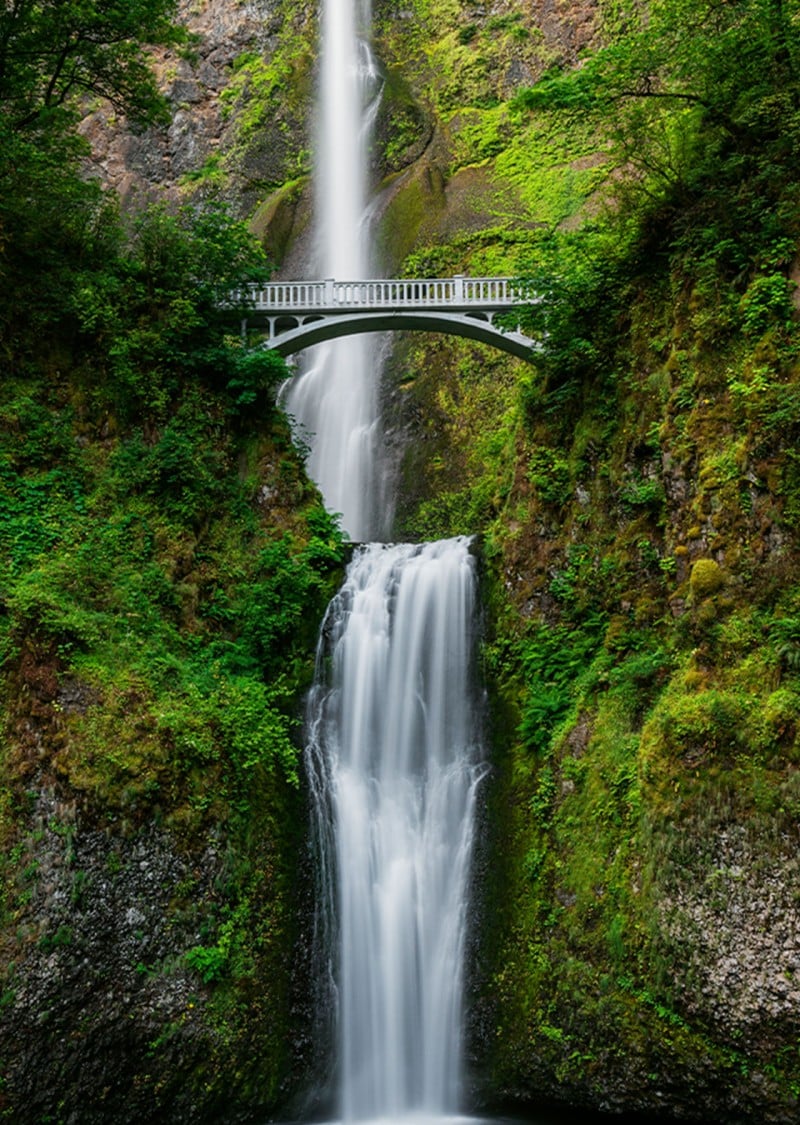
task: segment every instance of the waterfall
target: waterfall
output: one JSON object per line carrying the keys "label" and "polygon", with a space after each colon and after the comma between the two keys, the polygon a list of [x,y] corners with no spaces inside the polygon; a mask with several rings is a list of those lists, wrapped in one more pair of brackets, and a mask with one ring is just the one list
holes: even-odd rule
{"label": "waterfall", "polygon": [[452,1113],[458,1108],[461,1065],[461,1005],[464,928],[476,787],[480,771],[470,669],[475,591],[474,565],[466,539],[455,539],[420,546],[371,544],[357,550],[343,587],[328,610],[318,664],[318,680],[310,700],[309,772],[317,802],[325,895],[337,921],[338,952],[335,976],[338,986],[342,1117],[347,1121],[423,1112],[430,1114]]}
{"label": "waterfall", "polygon": [[[316,679],[309,698],[307,765],[315,812],[321,890],[319,918],[327,940],[336,1013],[341,1115],[346,1122],[421,1112],[437,1116],[458,1110],[461,1063],[462,960],[475,796],[480,770],[471,671],[475,568],[466,539],[423,545],[363,545],[356,550],[341,591],[330,605],[321,636]],[[343,280],[369,276],[369,229],[365,182],[367,144],[380,96],[380,79],[367,42],[370,12],[360,0],[323,0],[320,131],[316,182],[320,273]],[[288,385],[283,401],[310,443],[309,471],[320,486],[328,508],[342,513],[344,530],[361,543],[382,533],[374,438],[377,428],[377,377],[369,338],[359,337],[315,348],[313,362]]]}
{"label": "waterfall", "polygon": [[[316,173],[318,276],[352,281],[370,276],[369,233],[366,202],[367,148],[380,99],[381,80],[368,43],[359,33],[370,26],[369,4],[351,0],[325,0],[323,5],[319,135]],[[310,448],[307,471],[319,486],[329,508],[342,514],[342,525],[355,542],[370,539],[381,523],[376,511],[373,467],[377,412],[376,360],[373,338],[356,336],[316,347],[307,368],[288,386],[282,400]]]}

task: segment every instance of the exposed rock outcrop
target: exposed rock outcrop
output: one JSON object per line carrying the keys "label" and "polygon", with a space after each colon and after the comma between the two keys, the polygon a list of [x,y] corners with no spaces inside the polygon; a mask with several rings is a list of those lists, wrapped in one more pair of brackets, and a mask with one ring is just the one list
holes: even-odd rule
{"label": "exposed rock outcrop", "polygon": [[241,137],[241,114],[257,95],[244,82],[232,89],[231,83],[244,63],[257,58],[272,59],[289,33],[286,25],[293,21],[297,31],[311,40],[314,34],[313,13],[279,0],[250,0],[242,4],[231,4],[223,0],[181,0],[178,14],[192,36],[191,48],[181,55],[171,52],[158,52],[154,60],[159,83],[174,113],[167,129],[149,129],[137,134],[128,131],[108,106],[99,107],[87,114],[80,130],[92,146],[92,164],[107,185],[117,191],[125,204],[133,207],[151,199],[180,198],[195,193],[224,197],[246,215],[264,194],[264,185],[279,184],[289,178],[288,166],[296,163],[297,153],[308,146],[307,101],[284,98],[261,136]]}

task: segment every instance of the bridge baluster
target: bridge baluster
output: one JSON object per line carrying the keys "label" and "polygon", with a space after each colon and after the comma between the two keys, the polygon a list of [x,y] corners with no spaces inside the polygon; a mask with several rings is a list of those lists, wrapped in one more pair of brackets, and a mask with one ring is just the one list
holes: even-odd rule
{"label": "bridge baluster", "polygon": [[534,295],[508,278],[470,278],[456,276],[450,279],[386,279],[338,282],[332,279],[317,281],[273,282],[261,286],[253,285],[232,294],[230,299],[235,305],[246,301],[256,310],[268,313],[274,310],[292,311],[316,308],[357,307],[365,310],[390,306],[411,308],[459,306],[507,306],[521,301],[534,299]]}

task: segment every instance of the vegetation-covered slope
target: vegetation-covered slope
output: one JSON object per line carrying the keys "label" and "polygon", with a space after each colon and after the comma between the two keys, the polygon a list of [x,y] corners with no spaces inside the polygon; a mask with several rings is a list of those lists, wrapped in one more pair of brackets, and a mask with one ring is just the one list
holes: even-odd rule
{"label": "vegetation-covered slope", "polygon": [[[150,120],[164,108],[142,55],[130,40],[132,19],[145,35],[171,13],[168,3],[109,6],[46,4],[7,5],[0,15],[0,357],[0,690],[3,709],[0,757],[0,1118],[16,1122],[232,1119],[286,1102],[305,1024],[296,981],[303,971],[297,923],[304,893],[305,806],[298,774],[299,699],[311,673],[318,624],[341,568],[341,537],[306,480],[273,396],[284,367],[272,355],[243,347],[236,310],[221,309],[236,284],[265,274],[264,254],[246,231],[220,208],[199,214],[154,209],[128,220],[82,171],[83,146],[74,137],[77,106],[58,89],[99,88]],[[71,59],[70,44],[89,39],[98,53]],[[165,39],[180,34],[161,22]]]}
{"label": "vegetation-covered slope", "polygon": [[[414,219],[413,187],[399,189],[393,214],[415,221],[408,273],[508,272],[534,279],[542,296],[527,322],[542,344],[530,368],[438,338],[406,344],[395,359],[394,418],[411,435],[400,516],[407,533],[429,536],[476,530],[484,532],[491,636],[484,655],[496,702],[495,777],[489,798],[498,870],[489,881],[482,983],[473,1013],[478,1085],[512,1101],[547,1095],[594,1105],[669,1111],[700,1120],[793,1120],[797,1112],[800,942],[797,903],[799,647],[796,443],[800,401],[795,277],[798,233],[796,146],[800,53],[797,5],[756,0],[724,5],[688,0],[682,4],[600,5],[597,39],[577,70],[564,48],[536,84],[509,100],[501,84],[507,60],[531,54],[531,10],[512,4],[490,17],[426,6],[412,64],[419,90],[437,114],[440,214]],[[482,209],[482,225],[447,236],[471,197]],[[469,174],[472,193],[465,202],[457,184]]]}

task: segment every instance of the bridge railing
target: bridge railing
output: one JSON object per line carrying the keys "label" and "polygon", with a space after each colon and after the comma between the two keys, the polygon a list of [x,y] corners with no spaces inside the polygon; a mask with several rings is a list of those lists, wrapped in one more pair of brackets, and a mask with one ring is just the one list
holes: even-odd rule
{"label": "bridge railing", "polygon": [[236,295],[242,302],[255,311],[271,313],[354,309],[407,308],[463,308],[473,306],[498,309],[509,307],[531,297],[511,278],[474,278],[456,276],[448,279],[382,279],[346,282],[337,280],[277,282],[252,287]]}

